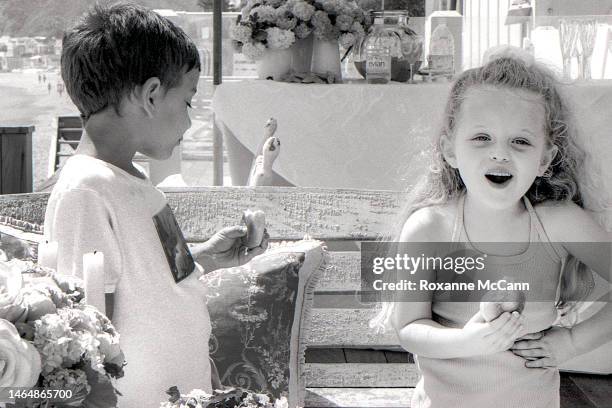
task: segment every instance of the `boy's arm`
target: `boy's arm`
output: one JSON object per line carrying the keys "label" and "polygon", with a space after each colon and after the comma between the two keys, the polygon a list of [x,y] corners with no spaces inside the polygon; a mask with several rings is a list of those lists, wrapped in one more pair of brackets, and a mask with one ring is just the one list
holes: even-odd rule
{"label": "boy's arm", "polygon": [[208,241],[191,246],[190,250],[195,259],[208,271],[226,267],[232,267],[244,264],[254,257],[263,253],[267,249],[269,238],[267,231],[264,231],[263,238],[259,246],[254,248],[248,248],[245,244],[244,240],[247,234],[247,228],[244,226],[237,225],[235,226],[223,228],[214,235]]}

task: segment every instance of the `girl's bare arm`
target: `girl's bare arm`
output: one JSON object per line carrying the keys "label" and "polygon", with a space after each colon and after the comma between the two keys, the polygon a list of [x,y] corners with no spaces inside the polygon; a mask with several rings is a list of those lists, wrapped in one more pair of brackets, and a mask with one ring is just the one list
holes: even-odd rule
{"label": "girl's bare arm", "polygon": [[[611,282],[612,270],[612,234],[606,231],[584,210],[573,203],[560,205],[539,207],[537,211],[551,240],[561,243],[568,252],[586,265],[593,271],[602,277],[607,283]],[[591,351],[609,341],[612,336],[612,305],[608,286],[608,296],[604,307],[593,316],[569,329],[565,328],[557,328],[538,334],[530,335],[528,339],[515,343],[513,350],[516,354],[526,357],[538,359],[525,363],[530,367],[541,367],[556,366],[578,355]]]}
{"label": "girl's bare arm", "polygon": [[[410,297],[395,303],[394,311],[391,320],[403,348],[419,356],[442,359],[466,357],[476,355],[493,353],[509,349],[516,339],[522,329],[522,318],[517,314],[504,313],[497,319],[487,324],[478,313],[462,328],[448,328],[432,320],[431,304],[434,292],[420,290],[415,292],[409,292]],[[448,219],[438,212],[427,208],[414,213],[406,223],[400,237],[400,242],[409,242],[411,252],[428,257],[437,255],[432,242],[447,241],[450,234]],[[436,282],[435,270],[419,270],[416,280],[424,279],[430,282]]]}
{"label": "girl's bare arm", "polygon": [[[609,284],[612,280],[612,234],[600,226],[586,211],[574,204],[568,204],[563,206],[552,208],[549,215],[549,220],[554,232],[551,239],[558,237],[567,251],[590,268],[594,272],[601,276]],[[607,303],[601,310],[590,318],[571,328],[571,338],[578,354],[588,352],[607,342],[612,336],[612,305],[608,289],[608,298],[603,300]]]}

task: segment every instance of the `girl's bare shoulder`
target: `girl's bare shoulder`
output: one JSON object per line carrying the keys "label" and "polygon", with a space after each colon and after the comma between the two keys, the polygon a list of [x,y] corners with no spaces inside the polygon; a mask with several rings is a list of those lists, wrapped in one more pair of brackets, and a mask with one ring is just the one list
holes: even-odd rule
{"label": "girl's bare shoulder", "polygon": [[598,224],[590,213],[576,204],[568,201],[560,202],[547,201],[536,205],[534,208],[544,227],[551,241],[562,242],[585,242],[592,241],[596,242],[609,239],[609,234]]}
{"label": "girl's bare shoulder", "polygon": [[400,237],[400,241],[442,242],[450,241],[457,211],[457,202],[454,200],[450,202],[442,205],[427,206],[416,211],[405,221]]}

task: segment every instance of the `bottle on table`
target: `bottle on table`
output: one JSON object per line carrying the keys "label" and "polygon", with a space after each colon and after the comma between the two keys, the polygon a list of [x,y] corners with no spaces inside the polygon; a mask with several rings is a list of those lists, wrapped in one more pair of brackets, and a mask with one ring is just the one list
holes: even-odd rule
{"label": "bottle on table", "polygon": [[455,72],[454,65],[455,67],[454,55],[455,53],[454,38],[450,30],[446,24],[442,22],[433,31],[430,44],[430,50],[428,60],[429,69],[435,74],[447,74],[451,75]]}
{"label": "bottle on table", "polygon": [[374,25],[371,32],[365,40],[366,62],[366,79],[368,83],[377,84],[385,84],[389,82],[391,78],[391,68],[392,48],[396,38],[395,34],[386,28],[384,24],[384,18],[378,16],[374,21]]}

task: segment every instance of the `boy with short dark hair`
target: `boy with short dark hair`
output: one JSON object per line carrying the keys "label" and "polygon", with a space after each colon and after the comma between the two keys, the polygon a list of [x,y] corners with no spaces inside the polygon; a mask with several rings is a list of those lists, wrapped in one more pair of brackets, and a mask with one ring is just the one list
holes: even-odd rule
{"label": "boy with short dark hair", "polygon": [[[137,151],[155,159],[167,159],[191,124],[187,108],[197,89],[200,67],[197,48],[184,32],[170,21],[143,7],[131,4],[120,4],[107,7],[97,6],[77,25],[64,35],[62,55],[62,75],[68,93],[82,114],[85,131],[75,155],[67,161],[50,197],[45,218],[46,240],[58,242],[58,271],[82,276],[82,254],[101,250],[105,259],[105,289],[109,314],[121,335],[121,346],[126,356],[125,376],[116,384],[123,396],[119,399],[119,407],[153,407],[166,399],[165,390],[174,384],[187,391],[196,387],[211,391],[208,339],[211,331],[203,285],[197,280],[200,275],[165,197],[131,162]],[[242,263],[263,251],[267,245],[267,234],[258,248],[248,249],[242,244],[247,229],[238,226],[224,229],[194,250],[194,254],[209,254],[230,264]]]}

